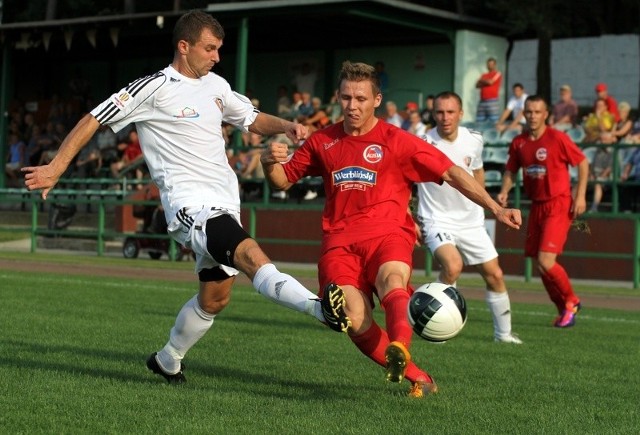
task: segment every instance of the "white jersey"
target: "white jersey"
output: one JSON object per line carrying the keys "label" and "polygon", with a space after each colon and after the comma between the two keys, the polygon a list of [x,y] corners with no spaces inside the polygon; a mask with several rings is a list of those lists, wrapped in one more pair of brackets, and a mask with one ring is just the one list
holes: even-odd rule
{"label": "white jersey", "polygon": [[171,65],[155,74],[136,80],[97,106],[91,113],[101,124],[108,125],[116,132],[130,123],[135,123],[144,157],[153,180],[159,188],[167,222],[171,222],[181,208],[198,208],[213,206],[237,212],[241,209],[237,177],[228,162],[221,126],[225,122],[246,130],[255,120],[258,112],[247,98],[234,92],[226,80],[212,72],[198,79],[189,78],[180,74]]}
{"label": "white jersey", "polygon": [[[462,225],[467,226],[484,226],[484,209],[467,198],[447,183],[439,184],[428,182],[417,184],[418,204],[417,216],[420,221],[425,222],[435,223],[439,226],[453,226],[458,228]],[[462,127],[458,127],[458,135],[454,142],[446,141],[439,136],[436,128],[429,130],[423,139],[432,146],[436,147],[451,159],[453,163],[462,168],[472,175],[474,170],[482,169],[483,165],[482,157],[483,141],[481,133]]]}

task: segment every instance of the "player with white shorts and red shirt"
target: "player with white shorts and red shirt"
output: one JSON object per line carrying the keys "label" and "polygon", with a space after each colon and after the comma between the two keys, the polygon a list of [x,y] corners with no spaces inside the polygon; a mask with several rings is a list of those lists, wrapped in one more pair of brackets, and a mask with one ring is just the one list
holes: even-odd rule
{"label": "player with white shorts and red shirt", "polygon": [[[487,284],[486,301],[492,315],[494,326],[494,339],[498,342],[521,344],[521,340],[511,332],[511,313],[510,302],[502,272],[498,262],[498,254],[485,228],[484,221],[484,209],[447,184],[419,183],[417,187],[418,206],[416,215],[423,241],[442,267],[438,281],[455,286],[465,264],[475,266]],[[443,152],[458,166],[474,177],[480,184],[484,185],[484,174],[482,157],[483,141],[481,133],[459,126],[463,114],[461,98],[453,92],[443,92],[436,97],[434,103],[434,117],[437,127],[429,130],[423,138],[427,143]]]}

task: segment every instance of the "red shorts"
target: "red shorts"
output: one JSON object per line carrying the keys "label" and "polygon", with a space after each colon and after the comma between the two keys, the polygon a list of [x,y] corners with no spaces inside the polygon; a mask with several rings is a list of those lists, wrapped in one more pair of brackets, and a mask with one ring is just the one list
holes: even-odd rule
{"label": "red shorts", "polygon": [[413,245],[404,234],[392,233],[384,236],[363,241],[344,246],[334,247],[323,253],[318,264],[319,273],[318,277],[321,294],[326,285],[332,282],[341,285],[352,285],[368,296],[372,304],[375,291],[375,282],[379,268],[383,264],[390,261],[400,261],[412,266]]}
{"label": "red shorts", "polygon": [[532,202],[527,229],[527,236],[525,244],[525,256],[530,257],[536,257],[540,251],[561,254],[567,239],[568,234],[572,221],[570,210],[572,202],[572,197],[565,196],[542,202]]}

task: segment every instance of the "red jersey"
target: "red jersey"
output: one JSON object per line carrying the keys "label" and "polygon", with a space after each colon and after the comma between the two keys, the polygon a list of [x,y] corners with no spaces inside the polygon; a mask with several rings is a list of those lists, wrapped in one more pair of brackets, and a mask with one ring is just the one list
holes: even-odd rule
{"label": "red jersey", "polygon": [[509,157],[505,168],[514,174],[523,167],[524,188],[527,195],[533,201],[545,201],[562,196],[571,196],[571,188],[568,170],[568,165],[577,166],[585,157],[579,147],[564,133],[547,126],[545,131],[538,140],[530,140],[528,133],[521,134],[514,138],[509,149]]}
{"label": "red jersey", "polygon": [[128,144],[124,151],[124,156],[129,160],[127,161],[131,162],[142,155],[142,153],[141,146],[139,141],[135,141]]}
{"label": "red jersey", "polygon": [[496,70],[482,74],[480,80],[493,81],[490,85],[482,86],[480,89],[480,96],[481,100],[495,99],[499,98],[499,93],[501,84],[502,76],[500,72]]}
{"label": "red jersey", "polygon": [[323,246],[325,250],[335,246],[348,244],[388,234],[392,229],[400,229],[411,241],[415,240],[414,223],[407,210],[413,183],[428,181],[442,183],[442,174],[454,163],[437,149],[416,136],[385,122],[378,122],[371,131],[359,137],[345,134],[342,121],[313,133],[283,166],[289,182],[294,183],[304,176],[323,176],[326,200],[322,218]]}

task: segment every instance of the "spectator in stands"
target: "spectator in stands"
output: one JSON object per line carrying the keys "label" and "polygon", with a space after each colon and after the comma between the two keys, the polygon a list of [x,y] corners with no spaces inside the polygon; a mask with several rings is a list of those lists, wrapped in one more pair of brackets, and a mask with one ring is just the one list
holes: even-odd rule
{"label": "spectator in stands", "polygon": [[8,138],[9,147],[7,155],[7,161],[5,165],[5,173],[7,177],[7,185],[10,187],[18,187],[21,174],[21,168],[26,166],[26,145],[19,134],[20,133],[10,132]]}
{"label": "spectator in stands", "polygon": [[623,101],[618,106],[618,110],[620,118],[618,122],[614,126],[611,131],[602,133],[601,138],[601,142],[607,144],[612,144],[620,142],[624,138],[632,131],[633,123],[630,117],[630,112],[631,108],[629,103]]}
{"label": "spectator in stands", "polygon": [[302,93],[302,94],[306,93],[310,95],[315,95],[315,86],[317,79],[317,72],[314,66],[309,62],[305,61],[298,67],[294,77],[293,81],[296,91]]}
{"label": "spectator in stands", "polygon": [[120,152],[118,149],[118,144],[117,135],[107,126],[101,125],[95,133],[94,138],[101,156],[102,163],[109,166],[120,159]]}
{"label": "spectator in stands", "polygon": [[323,128],[329,125],[331,122],[327,112],[322,106],[322,100],[318,97],[312,97],[312,105],[314,112],[301,123],[307,127],[310,133]]}
{"label": "spectator in stands", "polygon": [[291,111],[291,100],[290,100],[287,87],[284,85],[280,85],[277,89],[277,112],[276,112],[279,117],[288,117]]}
{"label": "spectator in stands", "polygon": [[499,96],[502,79],[502,74],[497,68],[497,63],[496,59],[492,57],[487,60],[487,66],[488,72],[481,75],[476,84],[476,88],[480,88],[480,100],[477,109],[476,118],[476,122],[481,123],[487,122],[496,123],[500,117],[499,102]]}
{"label": "spectator in stands", "polygon": [[590,168],[589,181],[596,181],[593,185],[593,200],[589,212],[597,212],[603,196],[604,190],[604,186],[603,182],[609,181],[611,177],[613,158],[612,150],[608,147],[600,147],[595,154],[591,163],[590,161]]}
{"label": "spectator in stands", "polygon": [[63,123],[60,122],[54,125],[51,123],[47,123],[47,134],[50,135],[50,141],[46,141],[47,143],[47,148],[43,150],[40,160],[37,164],[41,165],[50,163],[57,154],[60,146],[67,133],[65,126]]}
{"label": "spectator in stands", "polygon": [[405,110],[405,114],[404,119],[401,125],[401,129],[408,131],[411,125],[411,114],[415,112],[415,113],[419,113],[419,108],[417,103],[412,101],[410,101],[406,103]]}
{"label": "spectator in stands", "polygon": [[253,132],[249,132],[249,149],[240,153],[242,155],[240,159],[242,164],[242,168],[240,174],[241,178],[246,179],[254,178],[259,179],[264,179],[264,175],[260,161],[260,156],[265,147],[264,136],[258,133]]}
{"label": "spectator in stands", "polygon": [[298,112],[297,119],[300,123],[301,122],[305,121],[308,117],[312,116],[315,110],[312,103],[312,99],[311,94],[307,92],[302,92],[302,100],[300,106],[298,107],[297,114]]}
{"label": "spectator in stands", "polygon": [[597,95],[596,101],[594,104],[594,112],[595,110],[595,104],[597,104],[597,100],[603,99],[606,102],[607,110],[613,115],[615,123],[619,121],[618,105],[616,100],[608,94],[608,86],[604,83],[598,83],[595,88],[595,91]]}
{"label": "spectator in stands", "polygon": [[594,111],[588,115],[584,123],[584,128],[586,135],[584,142],[587,143],[600,143],[603,135],[612,131],[615,123],[614,116],[608,111],[606,101],[603,99],[597,99],[595,106]]}
{"label": "spectator in stands", "polygon": [[427,127],[422,121],[420,113],[416,111],[412,111],[409,116],[410,125],[407,131],[419,137],[421,137],[425,135],[427,131]]}
{"label": "spectator in stands", "polygon": [[[129,133],[128,140],[125,145],[124,151],[121,159],[111,164],[110,167],[111,173],[113,178],[118,178],[121,171],[131,165],[138,160],[142,159],[142,152],[137,131],[134,127]],[[135,178],[139,180],[144,176],[141,168],[138,166],[135,170]],[[142,187],[142,184],[137,186]]]}
{"label": "spectator in stands", "polygon": [[388,91],[389,87],[389,78],[388,74],[385,69],[385,64],[381,61],[377,61],[374,66],[380,82],[381,91],[383,95]]}
{"label": "spectator in stands", "polygon": [[297,118],[299,114],[300,107],[302,104],[302,93],[298,92],[294,92],[292,95],[292,102],[290,108],[288,119],[297,119]]}
{"label": "spectator in stands", "polygon": [[43,136],[43,131],[41,126],[37,124],[34,124],[31,137],[29,141],[27,141],[26,152],[26,161],[29,165],[33,165],[37,164],[41,156],[42,152],[42,147],[41,136]]}
{"label": "spectator in stands", "polygon": [[97,177],[100,169],[102,166],[102,159],[100,150],[97,141],[95,134],[94,136],[86,146],[81,150],[76,159],[75,168],[75,175],[79,178],[90,178]]}
{"label": "spectator in stands", "polygon": [[27,112],[24,117],[21,130],[22,132],[22,137],[25,143],[29,143],[31,139],[33,134],[33,130],[36,124],[35,119],[33,113]]}
{"label": "spectator in stands", "polygon": [[572,90],[570,86],[565,84],[560,87],[560,100],[554,104],[551,116],[550,117],[549,124],[555,128],[563,131],[576,125],[578,121],[578,106],[572,97]]}
{"label": "spectator in stands", "polygon": [[385,105],[386,109],[386,116],[385,121],[400,128],[404,120],[398,112],[396,103],[392,101],[387,101]]}
{"label": "spectator in stands", "polygon": [[528,96],[525,91],[523,85],[520,83],[515,83],[512,88],[513,94],[510,98],[505,109],[502,113],[495,126],[496,130],[502,132],[509,129],[521,132],[526,122],[523,113],[525,100]]}
{"label": "spectator in stands", "polygon": [[[640,148],[636,148],[626,159],[619,179],[623,182],[636,182],[640,181]],[[636,212],[637,210],[637,204],[638,194],[640,190],[636,184],[631,186],[621,186],[620,193],[620,210]]]}
{"label": "spectator in stands", "polygon": [[435,120],[433,115],[434,99],[434,95],[431,94],[426,97],[425,102],[425,106],[420,113],[422,123],[426,125],[427,131],[435,126]]}

